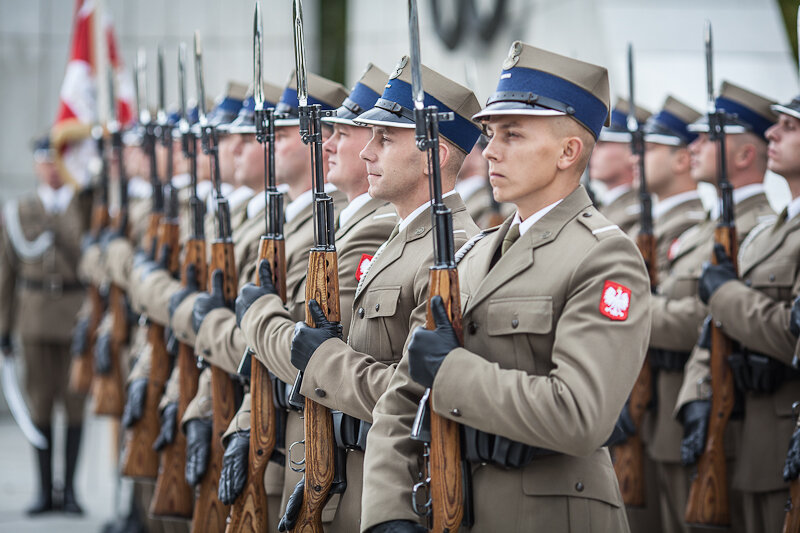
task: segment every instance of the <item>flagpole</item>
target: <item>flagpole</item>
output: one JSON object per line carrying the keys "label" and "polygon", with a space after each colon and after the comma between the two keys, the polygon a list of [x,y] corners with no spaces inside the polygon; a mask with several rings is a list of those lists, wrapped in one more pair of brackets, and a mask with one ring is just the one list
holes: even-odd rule
{"label": "flagpole", "polygon": [[106,80],[108,79],[109,57],[108,41],[106,37],[104,18],[106,7],[106,0],[95,0],[95,5],[94,12],[92,16],[93,44],[93,56],[95,68],[95,85],[97,92],[97,123],[101,125],[107,125],[108,120],[109,100],[109,94]]}

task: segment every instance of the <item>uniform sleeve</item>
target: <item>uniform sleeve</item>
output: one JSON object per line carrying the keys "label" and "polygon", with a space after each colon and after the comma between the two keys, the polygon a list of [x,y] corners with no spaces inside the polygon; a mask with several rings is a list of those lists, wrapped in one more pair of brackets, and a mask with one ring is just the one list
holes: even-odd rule
{"label": "uniform sleeve", "polygon": [[193,307],[196,300],[200,293],[196,292],[187,296],[176,309],[174,314],[171,319],[170,325],[177,339],[182,342],[191,346],[195,346],[196,338],[196,334],[193,328],[192,321],[192,317]]}
{"label": "uniform sleeve", "polygon": [[205,419],[211,419],[213,415],[213,405],[211,389],[211,368],[206,368],[201,372],[198,382],[198,389],[196,395],[190,402],[181,421],[181,428],[185,431],[185,425],[191,420],[200,418]]}
{"label": "uniform sleeve", "polygon": [[99,286],[107,279],[103,256],[99,245],[95,244],[90,246],[82,253],[78,266],[78,277],[85,283],[90,283]]}
{"label": "uniform sleeve", "polygon": [[230,373],[236,373],[240,362],[247,347],[244,337],[240,329],[236,324],[236,316],[229,308],[217,308],[208,313],[202,323],[197,335],[194,350],[212,364]]}
{"label": "uniform sleeve", "polygon": [[178,365],[175,365],[168,380],[163,394],[159,403],[159,413],[168,405],[179,401],[180,381],[180,370]]}
{"label": "uniform sleeve", "polygon": [[[743,282],[737,280],[725,283],[716,290],[708,303],[714,320],[721,322],[723,331],[731,338],[759,352],[775,358],[790,366],[792,357],[797,340],[789,329],[791,308],[791,302],[774,300],[762,292],[746,286]],[[797,294],[797,286],[792,293]]]}
{"label": "uniform sleeve", "polygon": [[707,400],[711,398],[710,377],[710,354],[709,350],[695,346],[685,366],[683,379],[674,410],[673,416],[676,417],[684,405],[690,402],[698,400]]}
{"label": "uniform sleeve", "polygon": [[126,238],[118,238],[110,242],[106,251],[106,265],[108,277],[116,284],[127,292],[133,263],[134,249],[132,244]]}
{"label": "uniform sleeve", "polygon": [[676,299],[669,299],[662,295],[653,295],[651,299],[651,332],[650,345],[662,349],[683,352],[690,352],[697,340],[702,323],[708,311],[701,301],[695,296]]}
{"label": "uniform sleeve", "polygon": [[127,379],[127,383],[130,383],[138,379],[149,378],[151,365],[151,347],[149,342],[143,349],[136,360],[130,373]]}
{"label": "uniform sleeve", "polygon": [[295,322],[279,297],[275,295],[265,295],[254,302],[245,314],[242,320],[242,328],[247,346],[251,347],[254,351],[257,359],[282,381],[286,383],[293,383],[297,374],[297,369],[291,364],[290,357],[291,341],[294,329]]}
{"label": "uniform sleeve", "polygon": [[165,326],[169,324],[169,301],[171,296],[180,289],[181,283],[165,270],[159,269],[150,274],[136,286],[132,299],[138,302],[142,311],[151,320],[161,325]]}
{"label": "uniform sleeve", "polygon": [[244,397],[241,405],[235,414],[221,439],[224,447],[225,447],[230,436],[239,431],[249,430],[251,426],[250,420],[251,412],[251,395],[248,391]]}
{"label": "uniform sleeve", "polygon": [[0,226],[0,334],[10,334],[14,324],[14,319],[16,307],[15,302],[16,296],[15,291],[17,268],[16,254],[14,253],[8,236],[5,229]]}

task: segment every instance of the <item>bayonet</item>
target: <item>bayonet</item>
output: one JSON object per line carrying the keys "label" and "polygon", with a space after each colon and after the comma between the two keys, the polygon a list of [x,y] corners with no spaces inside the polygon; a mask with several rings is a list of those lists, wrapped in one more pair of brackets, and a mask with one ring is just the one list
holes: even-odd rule
{"label": "bayonet", "polygon": [[710,21],[706,20],[704,30],[705,57],[706,63],[706,77],[707,99],[707,113],[710,116],[716,113],[716,105],[714,95],[713,68],[713,54],[712,29]]}
{"label": "bayonet", "polygon": [[297,92],[300,107],[307,107],[308,93],[307,80],[306,57],[304,44],[303,19],[302,0],[293,0],[294,38],[295,50],[296,70]]}
{"label": "bayonet", "polygon": [[26,439],[35,447],[41,450],[45,450],[49,448],[50,444],[45,437],[32,421],[30,414],[26,406],[24,398],[19,388],[17,377],[15,356],[2,353],[2,365],[0,368],[0,381],[6,402],[13,417]]}
{"label": "bayonet", "polygon": [[150,123],[151,117],[147,104],[147,95],[146,72],[147,67],[146,54],[144,48],[139,48],[137,55],[136,82],[137,92],[136,92],[138,116],[138,120],[143,126]]}
{"label": "bayonet", "polygon": [[198,103],[198,114],[200,127],[202,128],[207,125],[206,107],[203,72],[202,53],[202,48],[200,35],[198,31],[195,31],[194,36],[194,57],[195,65],[196,87]]}
{"label": "bayonet", "polygon": [[158,81],[158,99],[157,122],[162,128],[167,124],[168,116],[167,118],[165,99],[165,88],[164,49],[162,45],[159,45],[157,51]]}

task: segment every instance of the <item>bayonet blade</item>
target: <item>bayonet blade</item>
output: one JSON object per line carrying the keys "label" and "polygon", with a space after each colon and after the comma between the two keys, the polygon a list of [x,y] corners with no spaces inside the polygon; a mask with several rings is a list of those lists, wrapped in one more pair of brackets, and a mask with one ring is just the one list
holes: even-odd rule
{"label": "bayonet blade", "polygon": [[408,4],[409,18],[410,59],[412,76],[412,95],[414,99],[415,108],[420,109],[424,108],[424,89],[422,84],[421,71],[421,56],[419,36],[418,15],[417,0],[409,0]]}
{"label": "bayonet blade", "polygon": [[12,416],[17,423],[26,439],[36,448],[42,450],[48,449],[49,443],[45,437],[41,432],[34,424],[29,413],[17,382],[15,356],[2,355],[2,366],[0,369],[0,381],[5,398]]}
{"label": "bayonet blade", "polygon": [[178,54],[178,74],[179,96],[179,112],[180,116],[179,123],[179,128],[182,134],[189,132],[189,126],[187,116],[186,79],[185,65],[186,63],[186,45],[182,41],[179,45]]}
{"label": "bayonet blade", "polygon": [[195,30],[194,39],[194,55],[195,63],[196,85],[198,104],[198,112],[199,122],[201,126],[205,126],[207,123],[205,94],[204,87],[201,40],[199,32]]}
{"label": "bayonet blade", "polygon": [[264,105],[262,70],[262,54],[263,32],[260,5],[258,0],[255,5],[253,36],[253,84],[253,94],[255,105],[255,109],[262,110]]}
{"label": "bayonet blade", "polygon": [[294,32],[296,68],[297,93],[300,106],[307,106],[308,96],[307,79],[306,60],[304,44],[302,0],[293,0]]}
{"label": "bayonet blade", "polygon": [[144,48],[139,48],[137,56],[137,69],[138,73],[137,78],[137,84],[138,90],[137,94],[139,114],[139,122],[144,125],[150,123],[151,117],[147,104],[147,85],[146,74],[147,66],[146,53]]}
{"label": "bayonet blade", "polygon": [[164,125],[167,123],[167,119],[165,99],[165,68],[164,64],[165,52],[163,46],[159,44],[157,51],[158,81],[158,99],[157,124]]}
{"label": "bayonet blade", "polygon": [[115,72],[113,68],[109,68],[107,71],[107,77],[109,101],[109,113],[108,117],[109,123],[109,130],[111,130],[112,126],[118,127],[117,120],[115,89]]}
{"label": "bayonet blade", "polygon": [[634,74],[633,51],[632,43],[628,43],[627,53],[628,69],[629,93],[629,109],[627,119],[627,127],[630,132],[638,131],[639,126],[637,117],[636,116],[636,111],[634,87]]}
{"label": "bayonet blade", "polygon": [[705,47],[706,63],[707,99],[708,112],[712,113],[716,112],[716,108],[714,94],[713,67],[713,52],[712,29],[710,21],[706,19],[705,23],[704,34]]}

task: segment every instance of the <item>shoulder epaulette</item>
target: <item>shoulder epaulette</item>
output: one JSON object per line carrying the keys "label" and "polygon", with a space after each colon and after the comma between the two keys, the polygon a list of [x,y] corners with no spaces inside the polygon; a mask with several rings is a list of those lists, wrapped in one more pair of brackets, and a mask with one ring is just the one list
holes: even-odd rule
{"label": "shoulder epaulette", "polygon": [[589,208],[580,213],[576,219],[583,225],[599,240],[609,236],[621,234],[622,232],[618,225],[612,223],[592,208]]}
{"label": "shoulder epaulette", "polygon": [[776,219],[774,216],[770,216],[769,220],[765,220],[756,225],[745,237],[739,248],[738,255],[738,260],[740,265],[744,254],[744,252],[749,245],[754,241],[757,236],[765,230],[774,226]]}

